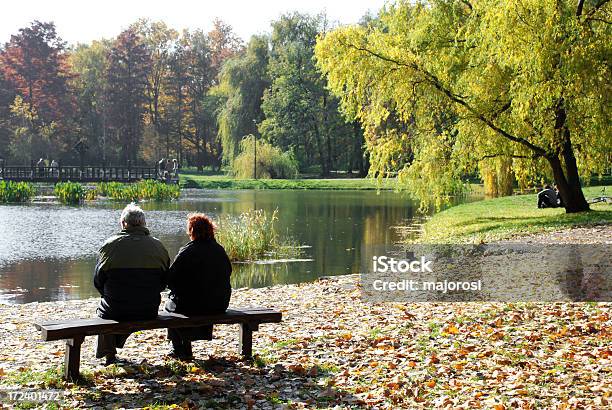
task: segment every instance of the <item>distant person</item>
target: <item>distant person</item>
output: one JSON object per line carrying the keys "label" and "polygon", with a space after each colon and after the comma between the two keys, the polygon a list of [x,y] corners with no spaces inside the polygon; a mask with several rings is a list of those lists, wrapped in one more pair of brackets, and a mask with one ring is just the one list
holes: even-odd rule
{"label": "distant person", "polygon": [[[94,276],[94,285],[101,295],[101,299],[97,311],[98,316],[105,319],[121,320],[143,320],[156,318],[161,300],[160,293],[165,287],[170,260],[167,250],[159,240],[151,236],[146,226],[145,213],[133,203],[126,206],[121,215],[120,222],[122,230],[117,234],[109,238],[100,248]],[[116,362],[116,347],[122,348],[130,334],[98,335],[96,350],[96,358],[106,358],[106,365]]]}
{"label": "distant person", "polygon": [[166,177],[167,162],[165,158],[162,158],[158,163],[159,174],[159,178],[161,179],[165,179]]}
{"label": "distant person", "polygon": [[39,177],[40,177],[44,176],[45,166],[45,162],[43,158],[40,158],[36,165],[38,172]]}
{"label": "distant person", "polygon": [[[191,241],[181,248],[171,266],[168,278],[168,286],[170,290],[169,298],[165,306],[167,311],[191,316],[225,312],[229,304],[231,293],[230,277],[232,270],[230,260],[223,247],[216,242],[214,232],[215,228],[211,220],[205,214],[197,213],[188,216],[187,233]],[[212,326],[202,326],[190,328],[168,329],[168,337],[172,344],[171,356],[181,359],[192,359],[192,340],[212,340]]]}
{"label": "distant person", "polygon": [[558,207],[558,197],[556,191],[552,189],[550,185],[545,185],[542,190],[537,194],[538,200],[537,204],[538,208],[554,208]]}
{"label": "distant person", "polygon": [[179,165],[177,159],[173,159],[172,164],[172,173],[173,177],[177,177],[178,175]]}
{"label": "distant person", "polygon": [[59,164],[54,158],[51,162],[50,166],[51,168],[52,174],[54,177],[58,177],[59,175]]}

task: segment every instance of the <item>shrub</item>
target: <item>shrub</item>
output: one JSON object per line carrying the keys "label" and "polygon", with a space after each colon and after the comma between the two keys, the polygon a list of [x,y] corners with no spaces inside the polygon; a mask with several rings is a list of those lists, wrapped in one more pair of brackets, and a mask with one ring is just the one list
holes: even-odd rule
{"label": "shrub", "polygon": [[276,147],[265,141],[256,141],[254,136],[251,135],[244,138],[240,143],[240,152],[232,164],[232,171],[235,176],[239,178],[253,178],[254,166],[254,143],[256,142],[257,156],[256,168],[257,172],[257,178],[267,179],[272,178],[277,178],[292,179],[297,177],[298,171],[297,161],[290,152],[282,152],[280,148]]}
{"label": "shrub", "polygon": [[69,182],[61,182],[56,184],[54,188],[54,193],[62,203],[67,204],[79,204],[84,198],[85,194],[85,190],[81,184],[73,182],[67,181]]}
{"label": "shrub", "polygon": [[27,182],[0,181],[0,203],[21,203],[29,201],[35,194],[35,188],[31,183]]}
{"label": "shrub", "polygon": [[180,187],[176,184],[167,184],[159,181],[149,180],[145,180],[132,184],[126,184],[115,182],[102,183],[98,184],[97,189],[98,194],[115,200],[128,201],[136,201],[145,199],[162,200],[168,200],[177,199],[180,195]]}
{"label": "shrub", "polygon": [[99,195],[99,192],[98,187],[93,187],[93,188],[86,190],[84,196],[85,200],[92,201],[97,199]]}

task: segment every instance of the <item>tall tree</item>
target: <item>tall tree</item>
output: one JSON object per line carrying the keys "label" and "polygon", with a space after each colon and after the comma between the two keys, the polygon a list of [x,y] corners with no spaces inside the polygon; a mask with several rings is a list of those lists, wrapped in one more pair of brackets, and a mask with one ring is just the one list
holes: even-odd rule
{"label": "tall tree", "polygon": [[208,34],[211,57],[210,65],[212,72],[212,77],[217,84],[218,81],[218,76],[225,61],[235,56],[244,50],[244,46],[242,40],[237,36],[230,25],[219,19],[215,19],[213,22],[213,28]]}
{"label": "tall tree", "polygon": [[121,148],[121,156],[124,161],[137,161],[143,129],[143,118],[147,96],[147,78],[150,72],[151,59],[146,46],[134,29],[128,29],[121,33],[114,42],[108,55],[106,78],[107,87],[106,94],[107,99],[106,106],[108,125],[115,131],[115,137]]}
{"label": "tall tree", "polygon": [[19,111],[27,110],[29,119],[28,123],[31,128],[28,132],[33,138],[31,147],[33,151],[27,154],[32,157],[40,155],[55,155],[69,144],[71,120],[73,115],[74,102],[67,83],[71,76],[67,68],[65,43],[58,37],[54,24],[35,21],[28,27],[23,28],[6,43],[0,55],[0,68],[4,79],[21,99]]}
{"label": "tall tree", "polygon": [[[547,164],[558,186],[568,213],[589,210],[578,177],[609,167],[612,142],[610,138],[611,68],[609,61],[612,28],[609,23],[610,3],[605,0],[593,2],[562,0],[526,0],[520,1],[487,0],[478,2],[462,1],[433,1],[426,4],[401,1],[381,12],[379,25],[345,27],[331,32],[317,44],[316,54],[321,67],[328,77],[329,85],[342,100],[344,107],[368,127],[374,127],[388,116],[390,106],[404,119],[415,118],[417,131],[410,142],[416,159],[401,172],[415,186],[422,185],[421,193],[434,192],[440,197],[451,184],[438,184],[443,181],[455,180],[483,159],[499,157],[512,158],[514,172],[524,173],[534,164]],[[458,117],[454,129],[440,133],[434,129],[435,119],[442,112],[450,112]],[[372,153],[390,148],[383,145],[368,145]]]}
{"label": "tall tree", "polygon": [[176,157],[182,163],[182,150],[184,136],[190,133],[189,126],[191,122],[189,118],[191,111],[189,110],[190,106],[188,88],[191,78],[189,56],[189,50],[190,46],[188,33],[185,33],[176,44],[170,57],[168,62],[169,70],[166,80],[166,91],[169,97],[168,118],[169,127],[168,132],[174,142]]}
{"label": "tall tree", "polygon": [[284,150],[293,149],[302,168],[313,165],[315,160],[320,164],[322,175],[328,175],[335,166],[336,158],[340,155],[334,150],[340,140],[345,140],[354,134],[351,124],[346,124],[338,109],[338,101],[325,87],[325,80],[315,65],[314,46],[318,35],[326,31],[327,22],[324,15],[312,16],[294,13],[282,17],[273,24],[269,73],[272,83],[270,88],[263,96],[263,110],[266,117],[260,127],[262,134]]}
{"label": "tall tree", "polygon": [[261,106],[264,92],[270,85],[267,72],[269,56],[268,45],[268,38],[261,36],[252,36],[245,53],[228,61],[224,66],[220,76],[221,82],[217,92],[225,98],[225,102],[219,113],[219,134],[223,145],[224,159],[230,164],[238,154],[240,140],[247,135],[258,133],[257,124],[261,122],[264,117]]}
{"label": "tall tree", "polygon": [[194,163],[200,170],[207,165],[218,167],[220,163],[220,151],[217,140],[216,113],[220,104],[218,97],[209,94],[210,89],[216,81],[216,74],[212,67],[212,51],[209,36],[200,30],[188,33],[189,37],[188,61],[190,76],[187,92],[189,103],[190,132],[185,135],[185,139],[195,151]]}
{"label": "tall tree", "polygon": [[13,88],[10,84],[4,77],[3,73],[0,69],[0,158],[6,160],[9,156],[10,132],[10,108],[13,101],[14,101],[15,95]]}
{"label": "tall tree", "polygon": [[80,44],[70,53],[69,62],[71,70],[75,75],[71,83],[77,102],[77,113],[78,133],[86,139],[89,148],[88,157],[89,162],[100,160],[105,163],[108,145],[106,140],[105,93],[107,89],[105,74],[107,70],[107,55],[111,45],[106,41],[94,41],[90,45]]}
{"label": "tall tree", "polygon": [[0,55],[0,64],[5,78],[29,106],[30,110],[36,110],[41,120],[47,122],[58,121],[70,115],[73,107],[68,85],[70,75],[66,65],[66,56],[65,43],[58,37],[54,24],[34,21],[30,26],[19,30],[19,34],[12,36],[9,42],[5,44],[4,49]]}
{"label": "tall tree", "polygon": [[167,83],[173,53],[179,39],[179,33],[161,21],[153,21],[142,19],[130,26],[141,36],[151,58],[150,72],[147,79],[147,100],[146,123],[151,126],[155,134],[148,144],[158,144],[162,141],[165,145],[164,154],[167,158],[170,154],[171,142],[170,129],[166,115],[171,108],[164,87]]}

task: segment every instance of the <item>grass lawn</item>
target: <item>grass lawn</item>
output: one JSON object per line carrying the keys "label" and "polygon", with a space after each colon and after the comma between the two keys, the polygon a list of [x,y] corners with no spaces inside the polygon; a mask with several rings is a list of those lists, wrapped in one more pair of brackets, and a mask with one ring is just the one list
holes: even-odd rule
{"label": "grass lawn", "polygon": [[[591,205],[592,212],[566,214],[563,208],[549,209],[537,209],[536,204],[536,194],[504,197],[459,205],[448,209],[435,215],[425,223],[423,236],[420,241],[428,243],[469,242],[491,241],[509,238],[518,234],[526,234],[557,230],[571,226],[608,223],[612,223],[612,206],[602,203]],[[601,195],[602,186],[583,188],[587,199]],[[605,190],[609,193],[612,186],[607,186]]]}
{"label": "grass lawn", "polygon": [[182,188],[219,189],[310,189],[333,190],[374,190],[378,189],[389,190],[394,189],[395,180],[384,181],[379,187],[376,181],[368,178],[302,179],[236,179],[232,177],[223,175],[202,175],[198,174],[182,173],[180,176],[180,184]]}

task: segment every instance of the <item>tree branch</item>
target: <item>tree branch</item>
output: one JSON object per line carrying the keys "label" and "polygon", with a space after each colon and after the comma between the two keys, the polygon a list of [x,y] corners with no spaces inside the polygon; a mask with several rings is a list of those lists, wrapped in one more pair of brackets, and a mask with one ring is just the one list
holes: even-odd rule
{"label": "tree branch", "polygon": [[463,4],[467,6],[470,10],[473,10],[473,8],[470,2],[466,0],[460,0]]}
{"label": "tree branch", "polygon": [[462,106],[491,129],[503,137],[512,141],[523,145],[533,151],[539,156],[546,156],[547,152],[544,148],[540,147],[521,137],[513,135],[494,124],[491,120],[487,118],[482,114],[476,111],[469,103],[464,100],[465,97],[454,93],[449,89],[443,85],[435,75],[420,67],[414,62],[408,63],[396,60],[392,58],[376,52],[367,48],[345,43],[340,41],[342,45],[368,54],[382,60],[402,67],[409,68],[424,75],[431,85],[445,95],[452,101]]}
{"label": "tree branch", "polygon": [[584,0],[579,0],[576,11],[576,16],[579,17],[581,16],[583,9],[584,4]]}
{"label": "tree branch", "polygon": [[486,159],[500,157],[518,158],[521,159],[535,159],[543,156],[541,155],[536,154],[530,155],[520,155],[506,154],[500,153],[498,154],[494,154],[486,155],[480,158],[479,161]]}
{"label": "tree branch", "polygon": [[584,19],[588,20],[596,12],[607,3],[608,3],[609,0],[600,0],[598,3],[593,6],[586,15],[586,18]]}

